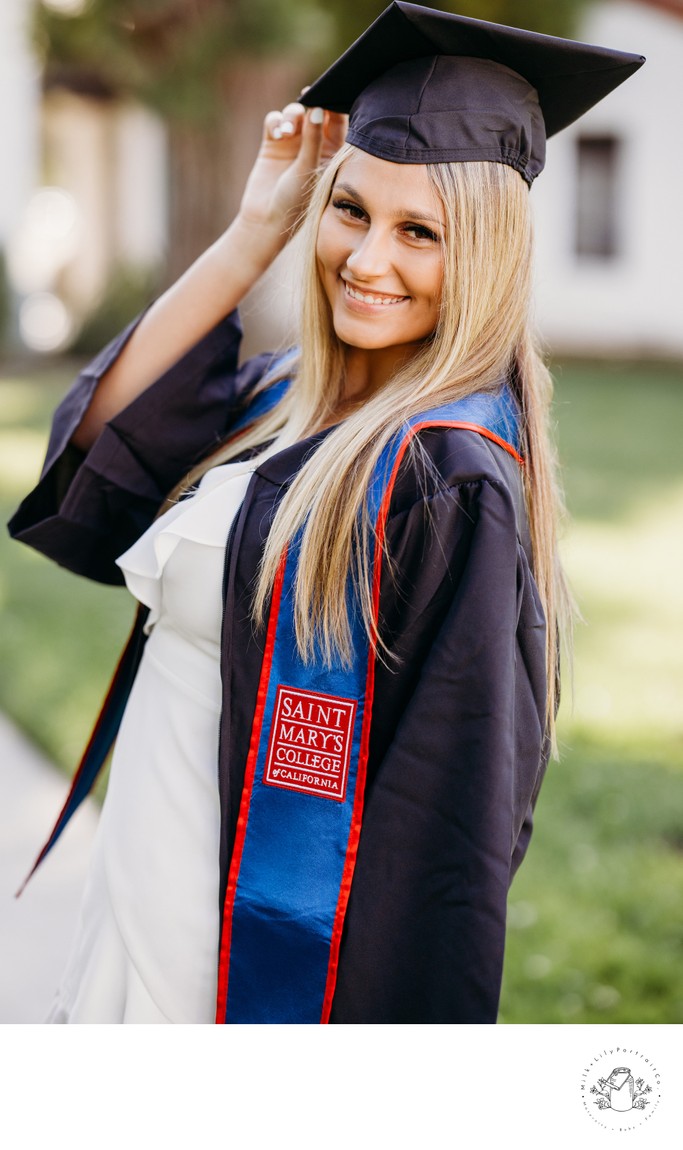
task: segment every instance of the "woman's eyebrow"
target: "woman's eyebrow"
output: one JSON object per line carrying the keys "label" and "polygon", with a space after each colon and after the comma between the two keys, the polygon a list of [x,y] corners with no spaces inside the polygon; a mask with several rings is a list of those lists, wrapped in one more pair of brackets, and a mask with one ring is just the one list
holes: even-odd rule
{"label": "woman's eyebrow", "polygon": [[[393,217],[398,220],[408,219],[431,222],[436,224],[443,228],[445,227],[443,220],[430,214],[417,210],[407,209],[400,209],[392,213]],[[342,182],[338,182],[334,185],[333,192],[340,190],[345,192],[355,200],[362,209],[367,210],[361,193],[351,185]]]}

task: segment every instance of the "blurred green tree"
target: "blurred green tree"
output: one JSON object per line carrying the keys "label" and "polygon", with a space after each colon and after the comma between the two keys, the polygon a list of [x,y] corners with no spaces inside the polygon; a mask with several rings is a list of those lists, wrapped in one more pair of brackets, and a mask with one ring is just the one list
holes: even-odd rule
{"label": "blurred green tree", "polygon": [[[43,61],[46,86],[62,86],[103,99],[134,98],[160,113],[168,126],[170,146],[170,244],[165,272],[170,283],[215,239],[236,207],[235,196],[241,168],[237,145],[232,146],[247,99],[240,87],[244,62],[268,54],[275,67],[284,55],[301,61],[300,81],[320,71],[333,53],[346,47],[386,7],[385,0],[87,0],[80,14],[69,14],[35,0],[33,24],[35,42]],[[453,0],[451,5],[433,3],[433,7],[557,34],[570,34],[581,0]]]}
{"label": "blurred green tree", "polygon": [[[436,0],[431,0],[426,6],[469,17],[526,28],[545,34],[571,36],[575,30],[580,11],[588,0],[521,0],[453,0],[449,3],[440,3]],[[387,6],[387,0],[319,0],[323,7],[334,19],[334,49],[343,50]]]}
{"label": "blurred green tree", "polygon": [[265,54],[287,53],[309,59],[329,37],[328,22],[318,16],[312,0],[188,0],[89,0],[80,13],[68,15],[37,0],[33,10],[33,38],[43,63],[45,87],[62,87],[103,100],[136,99],[160,114],[168,126],[170,147],[170,243],[165,277],[172,282],[217,236],[225,225],[230,206],[232,157],[229,126],[238,120],[240,62]]}
{"label": "blurred green tree", "polygon": [[575,32],[580,11],[589,0],[553,0],[552,4],[544,0],[459,0],[457,10],[463,15],[500,23],[516,25],[546,34],[570,36]]}

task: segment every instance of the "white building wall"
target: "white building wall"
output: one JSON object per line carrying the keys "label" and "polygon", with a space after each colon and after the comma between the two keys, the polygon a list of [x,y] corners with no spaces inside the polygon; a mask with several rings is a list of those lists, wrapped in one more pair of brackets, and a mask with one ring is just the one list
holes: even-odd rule
{"label": "white building wall", "polygon": [[158,117],[136,105],[96,101],[62,90],[48,93],[44,101],[44,175],[48,182],[71,193],[78,208],[81,238],[74,256],[62,273],[62,287],[78,315],[89,312],[104,292],[117,264],[153,269],[163,261],[167,230],[167,167],[165,130]]}
{"label": "white building wall", "polygon": [[[112,185],[112,135],[110,106],[60,89],[48,93],[44,101],[44,177],[48,185],[62,189],[72,196],[76,206],[78,222],[78,241],[76,249],[66,265],[59,270],[59,291],[77,314],[93,307],[104,289],[115,251],[112,212],[114,197]],[[52,290],[58,285],[54,282],[47,286]]]}
{"label": "white building wall", "polygon": [[125,104],[118,108],[113,127],[116,160],[114,174],[116,183],[115,218],[117,259],[127,264],[143,267],[154,267],[162,262],[165,254],[168,229],[168,172],[166,131],[160,118],[139,105]]}
{"label": "white building wall", "polygon": [[[578,36],[583,40],[645,55],[648,59],[643,68],[574,125],[548,142],[548,166],[532,189],[537,235],[537,315],[539,328],[551,347],[558,351],[683,355],[683,20],[632,0],[605,0],[587,12]],[[623,140],[623,177],[619,191],[621,249],[614,259],[580,258],[573,252],[576,178],[576,138],[582,134],[614,134]]]}
{"label": "white building wall", "polygon": [[0,0],[0,153],[3,163],[3,176],[0,182],[0,244],[4,247],[17,227],[28,197],[37,180],[40,160],[40,75],[29,47],[26,28],[30,7],[30,0]]}
{"label": "white building wall", "polygon": [[[4,174],[0,184],[0,248],[6,250],[10,282],[14,290],[22,341],[40,350],[54,350],[66,342],[82,316],[92,310],[106,287],[116,265],[158,268],[164,259],[167,230],[167,179],[166,132],[159,119],[142,107],[91,100],[58,89],[43,97],[41,71],[30,41],[29,20],[33,0],[0,0],[0,145]],[[34,313],[35,339],[28,337],[25,322],[28,305],[53,308],[49,315],[43,310]],[[74,224],[68,237],[61,234],[65,202],[73,208]],[[57,304],[64,314],[56,332],[49,334]],[[54,189],[51,200],[40,189]]]}

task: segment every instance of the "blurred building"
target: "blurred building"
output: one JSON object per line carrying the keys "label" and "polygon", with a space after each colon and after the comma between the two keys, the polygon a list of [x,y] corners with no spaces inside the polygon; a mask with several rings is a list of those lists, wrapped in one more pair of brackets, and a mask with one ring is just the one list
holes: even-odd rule
{"label": "blurred building", "polygon": [[645,55],[648,61],[640,71],[579,121],[548,143],[548,166],[532,192],[537,221],[538,261],[537,310],[539,325],[550,346],[559,353],[655,355],[683,357],[683,218],[679,202],[683,183],[683,66],[683,0],[604,0],[589,7],[578,32],[582,39]]}
{"label": "blurred building", "polygon": [[78,236],[72,256],[59,272],[59,289],[79,316],[91,309],[104,289],[114,267],[121,266],[144,269],[156,266],[163,260],[167,238],[167,217],[166,132],[160,118],[138,105],[94,98],[56,88],[45,93],[42,104],[42,169],[45,185],[66,191],[74,203]]}
{"label": "blurred building", "polygon": [[26,203],[39,178],[40,162],[40,78],[37,66],[27,44],[25,29],[27,6],[24,0],[4,0],[0,6],[0,145],[3,162],[4,177],[0,182],[0,248],[4,261],[11,238],[17,231]]}
{"label": "blurred building", "polygon": [[0,182],[0,243],[5,243],[18,221],[27,198],[37,179],[39,166],[40,100],[40,78],[37,66],[26,42],[25,28],[26,0],[3,0],[0,10],[0,137],[2,143],[3,166],[7,177]]}
{"label": "blurred building", "polygon": [[167,234],[165,132],[163,124],[144,108],[57,88],[45,92],[30,40],[30,12],[34,0],[1,0],[0,19],[0,139],[10,179],[0,182],[0,240],[15,301],[14,340],[36,351],[52,351],[68,345],[81,320],[96,307],[115,267],[145,269],[157,266],[163,258]]}
{"label": "blurred building", "polygon": [[[587,8],[576,37],[644,54],[649,60],[639,73],[548,145],[548,167],[532,191],[538,241],[537,316],[542,335],[555,353],[683,356],[683,228],[678,200],[683,174],[679,110],[683,104],[683,0],[597,0]],[[97,304],[117,268],[156,268],[165,258],[169,231],[168,144],[164,123],[146,109],[56,87],[43,93],[25,27],[31,0],[2,0],[0,7],[0,142],[10,178],[0,182],[0,246],[5,250],[16,304],[15,327],[25,343],[37,350],[59,350]],[[293,273],[284,259],[264,289],[247,302],[247,321],[271,345],[291,319]],[[240,182],[248,172],[261,114],[259,95],[274,107],[279,101],[262,74],[240,79],[245,111],[233,133],[234,160],[228,167]],[[79,0],[50,0],[54,3],[78,5]]]}

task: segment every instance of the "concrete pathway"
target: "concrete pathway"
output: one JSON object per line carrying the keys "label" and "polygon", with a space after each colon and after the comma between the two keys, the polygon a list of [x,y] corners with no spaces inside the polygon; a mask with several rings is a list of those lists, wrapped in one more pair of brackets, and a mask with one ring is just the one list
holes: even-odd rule
{"label": "concrete pathway", "polygon": [[86,799],[43,865],[38,870],[18,900],[14,896],[44,842],[66,797],[69,781],[31,745],[9,720],[0,714],[0,1023],[41,1023],[48,1010],[66,960],[76,923],[90,850],[98,820],[98,806]]}

